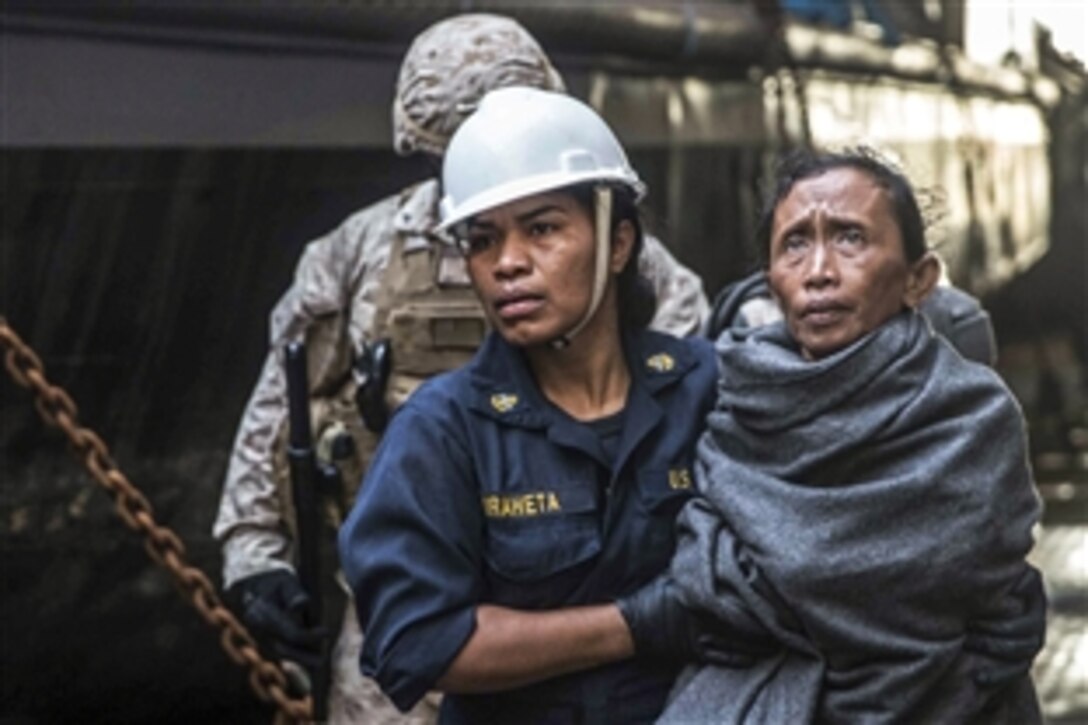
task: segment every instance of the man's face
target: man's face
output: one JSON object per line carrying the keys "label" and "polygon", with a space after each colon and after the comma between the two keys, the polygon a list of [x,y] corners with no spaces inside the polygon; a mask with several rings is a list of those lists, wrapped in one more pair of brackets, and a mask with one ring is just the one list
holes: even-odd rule
{"label": "man's face", "polygon": [[[905,306],[917,304],[929,289],[920,290],[914,267],[907,261],[901,232],[895,218],[889,195],[866,171],[843,166],[797,182],[775,210],[770,238],[768,277],[770,285],[783,310],[788,328],[808,359],[818,359],[847,346],[886,322]],[[922,261],[936,264],[931,256]]]}
{"label": "man's face", "polygon": [[509,343],[523,347],[547,343],[562,335],[579,322],[589,305],[593,286],[594,230],[592,219],[572,195],[562,192],[550,192],[529,197],[477,214],[468,225],[463,242],[466,252],[468,269],[476,291],[493,326]]}

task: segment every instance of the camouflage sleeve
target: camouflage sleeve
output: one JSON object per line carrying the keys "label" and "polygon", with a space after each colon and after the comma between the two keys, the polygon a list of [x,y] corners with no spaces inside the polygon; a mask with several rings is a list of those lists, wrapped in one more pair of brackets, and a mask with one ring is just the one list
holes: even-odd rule
{"label": "camouflage sleeve", "polygon": [[704,291],[702,281],[694,272],[683,265],[667,250],[662,242],[651,235],[646,235],[642,252],[639,259],[639,272],[652,283],[657,297],[657,311],[650,328],[683,337],[697,334],[701,331],[709,313],[709,304]]}
{"label": "camouflage sleeve", "polygon": [[388,253],[382,220],[393,215],[383,202],[352,215],[333,232],[308,244],[299,260],[294,281],[275,306],[270,319],[270,348],[258,380],[245,409],[234,442],[213,533],[222,543],[224,586],[229,587],[239,579],[268,570],[291,568],[291,536],[284,494],[287,474],[284,447],[287,413],[285,376],[283,369],[283,346],[290,341],[306,340],[311,393],[330,389],[349,375],[354,350],[348,317],[367,314],[367,308],[356,299],[361,291],[369,288]]}

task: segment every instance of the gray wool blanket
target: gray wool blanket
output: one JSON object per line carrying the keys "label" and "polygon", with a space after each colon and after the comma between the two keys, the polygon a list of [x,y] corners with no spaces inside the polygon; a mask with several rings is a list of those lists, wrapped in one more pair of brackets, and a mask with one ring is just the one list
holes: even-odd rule
{"label": "gray wool blanket", "polygon": [[745,668],[693,667],[681,675],[660,723],[902,723],[1031,722],[1040,716],[1030,679],[996,692],[977,687],[970,676],[984,661],[962,648],[968,622],[1005,617],[1021,605],[1009,591],[1024,573],[1040,506],[1027,462],[1021,409],[991,369],[963,360],[948,344],[935,337],[923,317],[907,311],[844,350],[819,361],[804,361],[781,323],[746,334],[724,333],[717,343],[722,372],[717,404],[698,446],[695,480],[700,494],[681,512],[672,572],[688,602],[742,633],[761,628],[782,643],[784,649]]}

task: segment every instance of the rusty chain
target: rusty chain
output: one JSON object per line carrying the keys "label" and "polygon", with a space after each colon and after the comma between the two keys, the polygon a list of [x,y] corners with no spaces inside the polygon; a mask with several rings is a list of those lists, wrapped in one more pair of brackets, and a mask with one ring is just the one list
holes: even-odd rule
{"label": "rusty chain", "polygon": [[128,527],[145,537],[145,549],[152,560],[172,576],[182,596],[188,600],[206,622],[220,631],[220,644],[230,659],[237,665],[249,668],[249,684],[262,701],[275,703],[283,717],[291,721],[310,722],[312,699],[292,697],[287,691],[287,677],[278,665],[262,657],[252,636],[222,602],[209,578],[200,570],[188,564],[183,543],[174,531],[156,523],[150,502],[122,473],[111,458],[107,446],[96,433],[78,423],[76,404],[63,389],[49,383],[39,358],[0,315],[0,348],[4,349],[5,366],[15,382],[35,394],[35,408],[48,425],[61,429],[68,437],[72,451],[93,477],[114,499],[116,511]]}

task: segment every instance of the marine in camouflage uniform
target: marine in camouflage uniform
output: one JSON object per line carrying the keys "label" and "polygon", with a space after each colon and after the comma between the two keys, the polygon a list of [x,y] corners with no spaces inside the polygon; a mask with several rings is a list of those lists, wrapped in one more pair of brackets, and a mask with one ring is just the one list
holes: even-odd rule
{"label": "marine in camouflage uniform", "polygon": [[[305,340],[318,456],[336,463],[348,488],[339,509],[347,510],[378,437],[363,426],[355,400],[359,379],[359,363],[379,340],[390,341],[392,368],[384,400],[394,410],[423,379],[468,361],[485,334],[485,320],[455,248],[435,236],[439,183],[432,178],[356,212],[330,233],[306,245],[293,282],[271,314],[270,350],[237,432],[214,532],[223,545],[225,586],[236,590],[272,572],[292,573],[292,523],[285,451],[287,412],[282,350],[287,342]],[[405,57],[398,79],[393,114],[395,150],[402,155],[421,152],[440,158],[451,135],[487,90],[518,84],[563,91],[563,82],[535,40],[515,21],[494,15],[469,14],[441,21],[419,35]],[[407,715],[400,715],[373,683],[360,675],[358,661],[361,638],[352,608],[348,606],[333,654],[333,680],[329,703],[331,722],[433,723],[437,696],[425,699]],[[648,236],[639,269],[655,286],[659,305],[652,327],[679,335],[698,333],[709,310],[700,279],[677,262],[659,241]]]}

